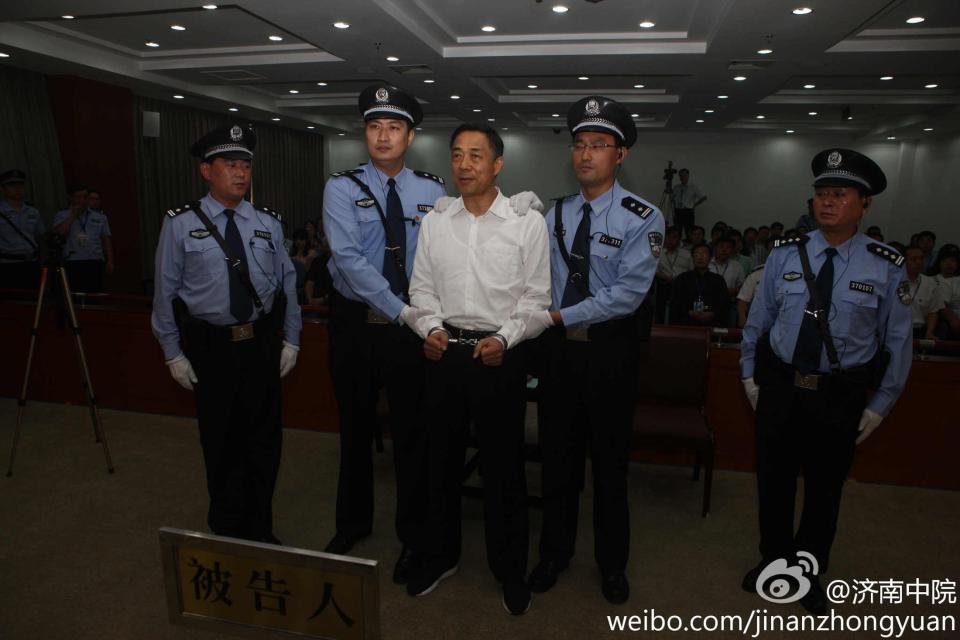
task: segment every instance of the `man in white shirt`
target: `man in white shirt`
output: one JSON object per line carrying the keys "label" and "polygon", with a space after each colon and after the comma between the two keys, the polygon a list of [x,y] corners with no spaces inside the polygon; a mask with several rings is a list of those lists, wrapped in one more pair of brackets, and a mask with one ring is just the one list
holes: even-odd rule
{"label": "man in white shirt", "polygon": [[666,323],[666,313],[671,295],[673,280],[680,274],[693,269],[693,262],[691,252],[680,244],[681,229],[677,226],[672,226],[665,231],[665,239],[663,249],[658,261],[656,272],[656,300],[655,321],[659,323]]}
{"label": "man in white shirt", "polygon": [[715,254],[709,265],[709,270],[723,277],[726,283],[730,297],[735,298],[740,288],[744,283],[745,275],[743,268],[737,261],[730,259],[735,245],[734,240],[728,236],[723,236],[717,243]]}
{"label": "man in white shirt", "polygon": [[938,312],[944,305],[943,291],[934,277],[921,274],[925,258],[922,247],[912,246],[906,250],[905,266],[907,275],[907,290],[902,295],[909,296],[913,317],[913,328],[914,338],[934,339],[938,320]]}
{"label": "man in white shirt", "polygon": [[428,462],[429,503],[423,548],[430,550],[406,586],[410,595],[426,595],[442,580],[457,571],[461,548],[460,488],[468,425],[473,419],[483,462],[485,528],[488,565],[502,586],[504,609],[517,616],[527,611],[532,598],[525,582],[528,542],[523,443],[526,377],[522,353],[516,348],[524,339],[534,337],[546,327],[551,298],[549,248],[546,223],[541,215],[519,216],[494,184],[503,164],[503,141],[488,125],[461,125],[451,136],[451,172],[461,195],[452,205],[424,216],[410,285],[411,303],[417,311],[416,331],[423,337],[427,366],[426,420],[429,445]]}
{"label": "man in white shirt", "polygon": [[678,174],[681,183],[674,187],[672,195],[675,215],[674,224],[684,229],[685,236],[689,239],[691,231],[695,224],[695,208],[707,199],[695,184],[689,182],[690,170],[682,167]]}

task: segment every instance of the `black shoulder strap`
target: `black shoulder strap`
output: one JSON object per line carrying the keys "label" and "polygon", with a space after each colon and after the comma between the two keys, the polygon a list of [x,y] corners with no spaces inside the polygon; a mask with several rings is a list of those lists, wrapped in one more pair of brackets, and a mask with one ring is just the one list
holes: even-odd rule
{"label": "black shoulder strap", "polygon": [[840,365],[839,359],[830,333],[828,321],[829,309],[823,309],[820,302],[806,247],[806,242],[800,241],[798,248],[799,254],[804,274],[804,279],[807,285],[811,301],[825,347],[827,351],[828,359],[832,369],[839,369]]}
{"label": "black shoulder strap", "polygon": [[14,230],[20,236],[33,248],[34,256],[36,256],[38,252],[38,245],[20,229],[4,212],[0,211],[0,215]]}
{"label": "black shoulder strap", "polygon": [[[555,204],[555,229],[554,233],[556,238],[561,256],[568,268],[568,274],[569,281],[573,283],[584,298],[590,297],[590,293],[582,278],[575,278],[571,277],[574,271],[571,259],[565,244],[564,237],[564,229],[562,221],[562,212],[563,198],[559,198]],[[589,255],[584,258],[589,261]]]}
{"label": "black shoulder strap", "polygon": [[351,179],[361,189],[366,196],[373,200],[384,228],[385,236],[385,248],[392,256],[395,262],[401,277],[401,286],[405,297],[409,298],[409,283],[405,266],[405,256],[401,255],[399,240],[392,237],[384,212],[381,205],[368,186],[361,180],[351,173],[345,172],[340,175]]}
{"label": "black shoulder strap", "polygon": [[250,279],[249,273],[242,260],[232,254],[228,248],[223,237],[211,220],[202,209],[199,201],[192,204],[191,207],[206,228],[215,239],[226,257],[230,268],[234,269],[240,279],[241,283],[247,291],[251,298],[258,312],[263,313],[264,307]]}

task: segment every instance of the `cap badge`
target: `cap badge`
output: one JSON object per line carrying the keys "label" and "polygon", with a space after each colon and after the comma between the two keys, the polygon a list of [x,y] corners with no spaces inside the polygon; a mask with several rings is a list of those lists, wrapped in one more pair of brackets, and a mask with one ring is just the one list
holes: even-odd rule
{"label": "cap badge", "polygon": [[388,91],[384,88],[378,88],[375,94],[375,99],[380,103],[384,103],[388,101],[389,95]]}
{"label": "cap badge", "polygon": [[827,166],[832,169],[838,168],[842,163],[843,158],[839,151],[833,151],[828,155],[827,162]]}
{"label": "cap badge", "polygon": [[243,132],[240,126],[234,125],[230,130],[230,137],[232,141],[237,142],[241,141],[243,138]]}
{"label": "cap badge", "polygon": [[586,102],[585,108],[585,114],[592,117],[597,116],[600,112],[600,106],[597,100],[591,99]]}

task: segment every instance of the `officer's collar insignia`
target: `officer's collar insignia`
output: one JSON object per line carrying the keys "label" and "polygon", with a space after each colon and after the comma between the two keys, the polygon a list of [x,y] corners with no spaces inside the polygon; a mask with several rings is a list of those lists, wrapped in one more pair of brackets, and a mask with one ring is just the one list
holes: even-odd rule
{"label": "officer's collar insignia", "polygon": [[384,88],[378,88],[375,94],[375,99],[380,103],[386,103],[389,99],[389,92]]}
{"label": "officer's collar insignia", "polygon": [[429,204],[418,204],[418,211],[423,212],[421,213],[426,213],[432,210],[433,209],[433,205]]}
{"label": "officer's collar insignia", "polygon": [[874,294],[874,287],[873,285],[857,281],[850,281],[849,285],[849,289],[866,293]]}
{"label": "officer's collar insignia", "polygon": [[794,281],[800,279],[802,276],[802,274],[798,272],[792,271],[784,274],[782,279],[789,281]]}
{"label": "officer's collar insignia", "polygon": [[892,248],[876,243],[871,243],[866,246],[868,251],[882,258],[887,260],[897,266],[902,266],[905,260],[904,256]]}
{"label": "officer's collar insignia", "polygon": [[211,235],[209,231],[204,228],[200,228],[202,229],[197,229],[190,231],[190,236],[196,239],[203,239]]}
{"label": "officer's collar insignia", "polygon": [[166,215],[172,218],[176,217],[176,216],[189,211],[197,209],[198,211],[200,208],[200,204],[199,200],[194,202],[189,202],[179,207],[173,208],[167,210]]}
{"label": "officer's collar insignia", "polygon": [[827,166],[832,169],[835,169],[841,166],[843,160],[842,155],[839,151],[833,151],[828,155],[827,162]]}
{"label": "officer's collar insignia", "polygon": [[902,304],[909,306],[912,303],[913,297],[910,291],[910,282],[905,280],[898,285],[896,292]]}
{"label": "officer's collar insignia", "polygon": [[243,131],[241,127],[235,124],[230,130],[230,136],[232,141],[237,142],[241,141],[243,138]]}
{"label": "officer's collar insignia", "polygon": [[375,204],[375,200],[372,198],[364,198],[366,199],[356,200],[355,205],[362,208],[367,208],[371,207]]}
{"label": "officer's collar insignia", "polygon": [[600,107],[599,102],[595,99],[591,99],[587,101],[584,110],[586,115],[592,117],[597,116],[600,112]]}
{"label": "officer's collar insignia", "polygon": [[631,197],[625,197],[621,202],[621,206],[629,210],[637,215],[642,219],[646,219],[653,212],[653,208],[644,206],[641,202]]}
{"label": "officer's collar insignia", "polygon": [[349,175],[362,173],[364,170],[360,168],[351,169],[332,173],[330,177],[340,177]]}
{"label": "officer's collar insignia", "polygon": [[260,230],[255,230],[254,232],[256,237],[262,238],[268,240],[272,240],[272,233],[268,231]]}

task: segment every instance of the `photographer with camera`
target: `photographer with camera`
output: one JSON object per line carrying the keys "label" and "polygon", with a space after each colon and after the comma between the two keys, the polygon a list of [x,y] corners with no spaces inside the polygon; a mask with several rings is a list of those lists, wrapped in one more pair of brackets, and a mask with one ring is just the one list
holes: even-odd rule
{"label": "photographer with camera", "polygon": [[0,288],[25,289],[36,289],[39,281],[40,266],[39,261],[40,248],[45,230],[39,211],[24,201],[26,174],[17,168],[0,173],[0,192],[3,196],[0,200]]}
{"label": "photographer with camera", "polygon": [[63,256],[69,279],[75,292],[98,293],[102,291],[104,273],[110,274],[114,271],[113,252],[110,227],[106,216],[102,211],[90,209],[88,205],[89,190],[81,184],[68,187],[69,207],[55,215],[53,223],[54,231],[65,240]]}

